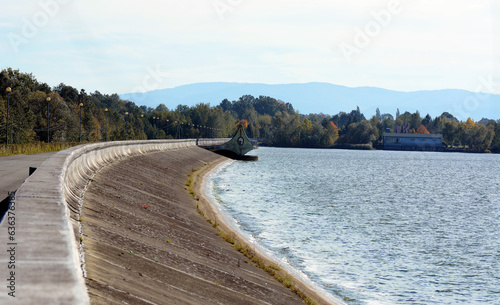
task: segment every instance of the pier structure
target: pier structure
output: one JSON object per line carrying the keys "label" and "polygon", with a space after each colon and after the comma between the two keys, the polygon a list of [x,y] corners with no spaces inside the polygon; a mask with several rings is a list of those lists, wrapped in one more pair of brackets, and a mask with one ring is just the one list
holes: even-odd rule
{"label": "pier structure", "polygon": [[246,133],[241,125],[239,125],[237,130],[233,137],[228,141],[220,141],[222,139],[218,139],[219,141],[211,141],[211,139],[206,140],[202,141],[198,141],[198,146],[203,147],[210,150],[230,158],[241,160],[255,161],[258,158],[255,156],[247,156],[246,154],[251,151],[258,147],[247,137]]}

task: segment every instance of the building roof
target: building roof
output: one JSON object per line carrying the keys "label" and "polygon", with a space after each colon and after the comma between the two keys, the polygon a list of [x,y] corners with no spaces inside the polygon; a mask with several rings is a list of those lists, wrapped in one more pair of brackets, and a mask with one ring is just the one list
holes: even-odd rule
{"label": "building roof", "polygon": [[442,138],[442,134],[420,134],[412,133],[414,134],[408,133],[383,133],[383,137],[389,137],[408,138]]}

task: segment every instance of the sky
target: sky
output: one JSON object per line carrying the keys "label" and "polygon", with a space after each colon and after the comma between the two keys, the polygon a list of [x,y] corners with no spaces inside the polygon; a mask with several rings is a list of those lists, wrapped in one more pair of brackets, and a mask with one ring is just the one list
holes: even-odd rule
{"label": "sky", "polygon": [[500,1],[439,0],[197,0],[24,0],[2,2],[0,14],[0,70],[10,67],[32,74],[40,81],[55,86],[62,82],[87,92],[118,93],[143,92],[193,83],[214,81],[273,84],[323,82],[352,87],[367,86],[403,91],[446,89],[464,89],[472,91],[500,94]]}

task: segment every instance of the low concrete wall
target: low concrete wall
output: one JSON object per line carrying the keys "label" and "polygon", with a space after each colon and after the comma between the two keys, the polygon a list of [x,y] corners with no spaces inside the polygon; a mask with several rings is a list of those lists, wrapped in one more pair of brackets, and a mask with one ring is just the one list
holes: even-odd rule
{"label": "low concrete wall", "polygon": [[[27,179],[17,192],[11,207],[0,226],[0,288],[0,304],[89,304],[90,300],[85,286],[78,246],[80,205],[89,180],[100,169],[116,160],[126,157],[153,152],[195,146],[197,140],[170,140],[111,142],[82,145],[59,152],[44,162],[32,176]],[[227,139],[217,139],[216,141],[227,141]]]}

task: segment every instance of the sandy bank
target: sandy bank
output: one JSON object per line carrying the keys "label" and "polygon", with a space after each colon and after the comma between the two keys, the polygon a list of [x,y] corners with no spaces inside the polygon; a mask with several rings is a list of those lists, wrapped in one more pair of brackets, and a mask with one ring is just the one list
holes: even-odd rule
{"label": "sandy bank", "polygon": [[[127,158],[103,169],[96,176],[86,192],[81,216],[82,234],[80,241],[85,251],[86,284],[93,304],[227,304],[305,304],[297,295],[277,281],[270,275],[220,237],[220,232],[204,218],[211,217],[211,209],[204,199],[198,201],[193,198],[185,184],[188,177],[199,178],[209,170],[207,164],[216,164],[227,159],[200,148],[188,148]],[[197,204],[204,213],[200,215]]]}

